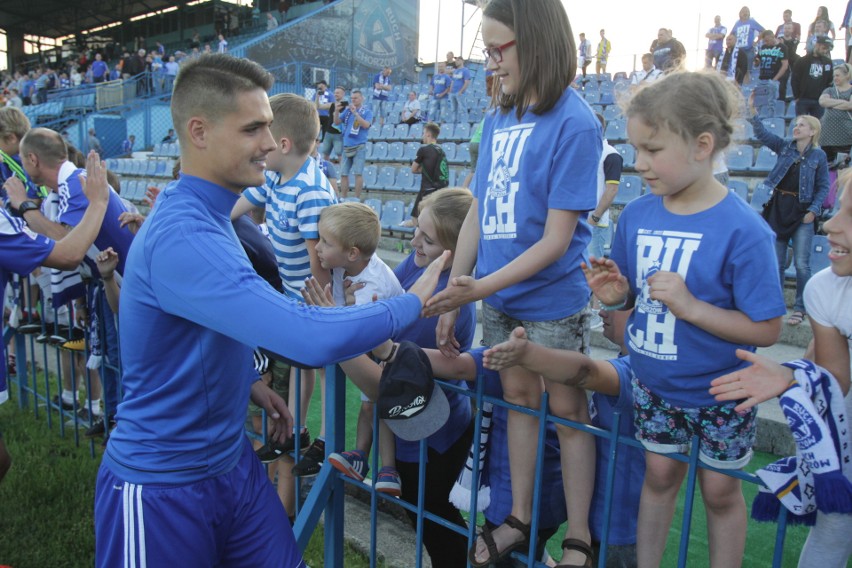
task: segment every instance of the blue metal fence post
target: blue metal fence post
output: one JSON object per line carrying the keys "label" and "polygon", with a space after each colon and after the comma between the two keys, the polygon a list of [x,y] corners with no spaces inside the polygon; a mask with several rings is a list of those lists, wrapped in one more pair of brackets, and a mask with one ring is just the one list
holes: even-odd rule
{"label": "blue metal fence post", "polygon": [[[345,444],[345,398],[346,377],[341,368],[337,365],[327,368],[332,371],[326,373],[326,389],[327,395],[326,406],[328,410],[325,417],[326,429],[326,459],[324,465],[326,470],[331,469],[327,459],[334,448],[342,448]],[[343,566],[344,530],[344,487],[343,482],[339,475],[333,475],[330,482],[331,491],[325,511],[325,528],[324,565],[329,566]]]}
{"label": "blue metal fence post", "polygon": [[684,504],[683,518],[678,560],[678,568],[685,568],[687,559],[689,540],[691,525],[691,518],[694,505],[694,497],[698,468],[700,441],[697,435],[692,438],[691,449],[689,459],[689,466]]}

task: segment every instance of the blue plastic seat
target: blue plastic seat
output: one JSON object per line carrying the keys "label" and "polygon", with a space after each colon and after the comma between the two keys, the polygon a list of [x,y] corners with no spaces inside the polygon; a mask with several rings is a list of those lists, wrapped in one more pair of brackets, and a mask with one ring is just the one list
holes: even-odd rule
{"label": "blue plastic seat", "polygon": [[404,151],[403,156],[403,161],[407,163],[411,163],[416,157],[417,152],[421,143],[417,142],[410,141],[405,143]]}
{"label": "blue plastic seat", "polygon": [[396,172],[396,168],[392,166],[384,166],[379,171],[376,183],[376,188],[382,190],[388,190],[392,189],[395,182]]}
{"label": "blue plastic seat", "polygon": [[749,203],[754,210],[761,212],[765,203],[768,201],[771,194],[771,188],[763,183],[759,183],[754,189]]}
{"label": "blue plastic seat", "polygon": [[751,169],[752,171],[763,172],[767,173],[772,170],[777,160],[777,154],[766,146],[762,146],[758,151],[754,164]]}
{"label": "blue plastic seat", "polygon": [[452,163],[455,161],[456,149],[457,147],[455,143],[451,142],[445,142],[440,145],[444,151],[448,161]]}
{"label": "blue plastic seat", "polygon": [[153,160],[148,160],[146,164],[144,175],[151,177],[153,177],[157,169],[157,162],[159,161]]}
{"label": "blue plastic seat", "polygon": [[365,199],[364,204],[370,207],[380,218],[382,210],[382,200],[375,198]]}
{"label": "blue plastic seat", "polygon": [[465,165],[470,164],[471,158],[469,147],[469,142],[465,142],[457,145],[456,155],[453,163]]}
{"label": "blue plastic seat", "polygon": [[631,175],[624,175],[621,178],[617,194],[613,202],[614,204],[624,206],[632,200],[638,197],[642,194],[642,181],[639,176]]}
{"label": "blue plastic seat", "polygon": [[399,200],[389,200],[382,205],[381,224],[384,229],[390,230],[400,225],[404,221],[405,208],[404,203]]}
{"label": "blue plastic seat", "polygon": [[376,189],[378,170],[377,166],[373,165],[368,165],[364,167],[363,174],[363,179],[364,187],[368,189]]}
{"label": "blue plastic seat", "polygon": [[389,144],[388,148],[387,157],[387,161],[398,162],[403,160],[404,147],[403,143],[399,141],[396,141]]}
{"label": "blue plastic seat", "polygon": [[393,140],[394,133],[395,129],[395,125],[387,123],[381,127],[380,133],[378,137],[379,140],[389,140],[387,141]]}
{"label": "blue plastic seat", "polygon": [[609,141],[626,140],[626,122],[624,118],[620,118],[608,122],[605,132],[605,136]]}
{"label": "blue plastic seat", "polygon": [[455,123],[447,123],[442,125],[441,124],[440,139],[447,140],[453,140],[455,137]]}
{"label": "blue plastic seat", "polygon": [[765,128],[771,133],[783,138],[785,134],[786,125],[783,117],[778,117],[776,118],[763,118],[761,121]]}
{"label": "blue plastic seat", "polygon": [[584,97],[587,103],[591,104],[595,104],[600,103],[601,95],[600,91],[594,90],[590,90],[588,86],[584,94]]}
{"label": "blue plastic seat", "polygon": [[746,171],[750,170],[752,166],[753,150],[750,145],[737,145],[731,147],[727,154],[727,159],[726,161],[728,169],[732,171]]}
{"label": "blue plastic seat", "polygon": [[387,157],[388,151],[388,142],[380,141],[373,144],[372,153],[372,161],[376,162],[385,161]]}
{"label": "blue plastic seat", "polygon": [[605,107],[602,114],[605,120],[608,122],[616,119],[622,117],[621,108],[617,105],[612,104]]}
{"label": "blue plastic seat", "polygon": [[[397,190],[408,192],[415,190],[414,185],[414,175],[409,168],[400,168],[398,172],[395,185]],[[417,188],[419,191],[419,184]]]}
{"label": "blue plastic seat", "polygon": [[635,168],[635,151],[634,147],[630,144],[617,144],[613,146],[621,155],[623,159],[623,167],[630,168]]}
{"label": "blue plastic seat", "polygon": [[828,255],[830,248],[827,237],[823,235],[814,235],[812,243],[812,249],[810,259],[811,270],[813,274],[830,266],[830,262]]}
{"label": "blue plastic seat", "polygon": [[423,134],[423,123],[416,123],[410,126],[408,137],[409,140],[415,140],[419,142],[422,138]]}
{"label": "blue plastic seat", "polygon": [[454,135],[455,139],[464,142],[469,142],[471,135],[471,129],[470,124],[465,122],[466,123],[459,123],[455,125],[455,130]]}
{"label": "blue plastic seat", "polygon": [[747,183],[741,180],[734,180],[732,179],[728,181],[728,186],[729,190],[741,197],[744,201],[748,202],[748,187]]}
{"label": "blue plastic seat", "polygon": [[407,140],[409,136],[409,126],[406,122],[401,124],[397,124],[394,130],[393,140],[397,140],[401,141],[403,140]]}

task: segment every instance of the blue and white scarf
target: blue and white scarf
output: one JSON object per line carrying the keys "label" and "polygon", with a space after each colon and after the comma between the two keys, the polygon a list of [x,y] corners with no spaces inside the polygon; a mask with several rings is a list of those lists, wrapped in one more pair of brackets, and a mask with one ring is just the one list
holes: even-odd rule
{"label": "blue and white scarf", "polygon": [[852,510],[852,484],[849,480],[852,469],[852,452],[850,448],[850,431],[844,405],[844,398],[837,382],[829,372],[809,361],[801,359],[783,364],[793,370],[795,382],[779,397],[779,403],[791,430],[797,447],[796,456],[786,457],[758,471],[757,475],[765,485],[753,502],[752,517],[760,521],[773,521],[777,519],[781,503],[793,514],[787,521],[794,524],[814,525],[816,512],[851,514]]}
{"label": "blue and white scarf", "polygon": [[[489,437],[493,414],[493,403],[483,401],[482,408],[482,421],[480,430],[479,449],[479,458],[478,477],[475,485],[478,491],[477,504],[477,512],[483,512],[490,504],[490,487],[482,482]],[[475,445],[478,441],[473,441],[467,460],[450,492],[449,500],[457,509],[470,512],[473,483],[473,468]]]}

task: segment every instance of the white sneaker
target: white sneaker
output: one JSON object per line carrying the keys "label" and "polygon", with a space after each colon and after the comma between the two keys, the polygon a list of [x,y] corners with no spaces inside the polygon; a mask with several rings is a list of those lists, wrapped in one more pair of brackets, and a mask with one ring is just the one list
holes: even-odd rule
{"label": "white sneaker", "polygon": [[603,322],[601,317],[597,313],[593,313],[590,322],[590,329],[593,330],[601,329],[603,326]]}

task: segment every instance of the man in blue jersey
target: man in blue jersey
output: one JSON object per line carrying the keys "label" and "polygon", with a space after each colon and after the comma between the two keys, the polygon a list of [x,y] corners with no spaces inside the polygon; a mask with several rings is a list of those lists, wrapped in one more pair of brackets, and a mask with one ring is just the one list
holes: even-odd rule
{"label": "man in blue jersey", "polygon": [[171,103],[172,117],[181,147],[182,175],[159,195],[155,209],[137,234],[128,258],[120,303],[124,398],[118,409],[117,424],[99,470],[95,501],[96,565],[205,566],[304,567],[285,511],[243,431],[248,398],[269,412],[271,439],[283,442],[292,430],[292,419],[284,401],[259,380],[252,364],[252,347],[259,347],[304,366],[316,367],[360,355],[416,320],[435,285],[443,263],[435,263],[410,294],[347,309],[315,309],[283,297],[255,273],[233,233],[229,215],[243,188],[263,185],[267,155],[277,147],[270,130],[273,115],[266,93],[274,78],[256,63],[224,54],[202,55],[184,64],[178,74]]}
{"label": "man in blue jersey", "polygon": [[[4,290],[12,274],[28,274],[41,265],[64,269],[72,269],[78,265],[97,236],[107,207],[109,192],[104,164],[98,160],[96,154],[90,152],[87,161],[87,180],[82,183],[89,205],[77,226],[57,241],[36,234],[27,227],[27,223],[43,217],[37,204],[29,200],[23,182],[16,176],[8,177],[0,191],[0,201],[7,202],[11,210],[0,207],[0,290]],[[0,434],[0,481],[8,470],[11,461]],[[4,363],[0,368],[0,404],[8,399],[6,380],[6,367]],[[0,295],[0,313],[3,313],[3,302],[5,295]],[[0,356],[6,348],[0,345]]]}
{"label": "man in blue jersey", "polygon": [[366,156],[366,144],[368,136],[368,131],[372,124],[374,115],[371,109],[363,106],[363,94],[357,89],[351,92],[351,102],[348,106],[340,102],[335,104],[333,118],[333,124],[341,128],[343,140],[343,155],[341,159],[341,173],[340,196],[343,200],[348,196],[350,171],[355,177],[355,196],[360,199],[363,186],[363,172]]}

